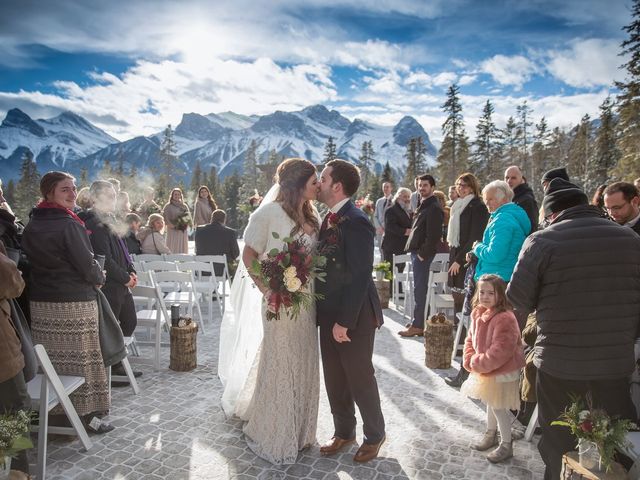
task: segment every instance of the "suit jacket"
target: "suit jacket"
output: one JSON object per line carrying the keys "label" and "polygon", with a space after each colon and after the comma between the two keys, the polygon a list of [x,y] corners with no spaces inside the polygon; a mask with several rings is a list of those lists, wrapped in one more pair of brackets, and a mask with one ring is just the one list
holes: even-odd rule
{"label": "suit jacket", "polygon": [[[374,221],[374,225],[376,228],[379,227],[385,228],[385,214],[388,209],[391,205],[392,200],[385,197],[380,197],[375,204]],[[387,204],[387,208],[385,208],[385,204]]]}
{"label": "suit jacket", "polygon": [[317,302],[317,318],[319,326],[331,328],[336,323],[353,331],[360,328],[371,329],[383,325],[383,317],[379,299],[372,277],[375,230],[368,218],[360,209],[356,208],[352,201],[348,201],[337,213],[339,219],[337,225],[320,231],[318,250],[327,257],[325,282],[316,281],[316,292],[324,297]]}
{"label": "suit jacket", "polygon": [[401,205],[396,201],[385,213],[385,230],[382,242],[382,248],[383,252],[387,252],[393,254],[402,254],[405,250],[406,243],[409,237],[405,234],[406,230],[411,228],[411,218]]}
{"label": "suit jacket", "polygon": [[442,237],[444,218],[444,212],[439,203],[438,199],[433,195],[430,197],[422,200],[414,216],[412,227],[406,246],[406,251],[412,252],[416,252],[421,258],[426,259],[432,257],[436,254],[438,245],[441,241]]}
{"label": "suit jacket", "polygon": [[[195,234],[195,249],[196,255],[219,255],[226,254],[228,262],[234,260],[240,255],[236,231],[219,223],[213,223],[208,225],[197,227]],[[216,277],[222,275],[224,268],[220,265],[214,265]]]}

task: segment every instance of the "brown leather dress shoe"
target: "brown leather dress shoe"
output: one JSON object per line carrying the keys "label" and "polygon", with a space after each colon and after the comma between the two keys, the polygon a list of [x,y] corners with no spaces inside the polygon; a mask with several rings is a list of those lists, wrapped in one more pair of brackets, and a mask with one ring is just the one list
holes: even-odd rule
{"label": "brown leather dress shoe", "polygon": [[320,451],[321,455],[326,456],[332,455],[338,452],[346,446],[355,443],[355,437],[350,439],[343,439],[339,437],[335,436],[328,442],[320,447]]}
{"label": "brown leather dress shoe", "polygon": [[398,332],[399,335],[403,337],[423,336],[423,329],[417,327],[411,326],[406,330]]}
{"label": "brown leather dress shoe", "polygon": [[386,439],[385,435],[379,443],[373,444],[362,444],[356,453],[354,457],[354,461],[361,463],[369,461],[377,457],[380,449],[382,445]]}

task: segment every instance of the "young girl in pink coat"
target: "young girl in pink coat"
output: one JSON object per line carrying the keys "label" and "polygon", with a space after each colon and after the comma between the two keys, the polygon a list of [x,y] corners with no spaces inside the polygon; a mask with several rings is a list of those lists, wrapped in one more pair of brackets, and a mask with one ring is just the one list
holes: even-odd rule
{"label": "young girl in pink coat", "polygon": [[[519,385],[520,370],[525,366],[523,346],[519,327],[515,316],[506,298],[506,284],[498,275],[489,274],[479,277],[473,301],[470,329],[465,341],[463,360],[463,367],[471,373],[469,378],[463,385],[460,391],[469,397],[482,400],[487,406],[487,429],[481,440],[473,447],[482,452],[499,445],[487,455],[487,459],[493,463],[501,462],[513,456],[511,432],[512,415],[509,410],[516,410],[520,408]],[[501,438],[498,445],[498,430]]]}

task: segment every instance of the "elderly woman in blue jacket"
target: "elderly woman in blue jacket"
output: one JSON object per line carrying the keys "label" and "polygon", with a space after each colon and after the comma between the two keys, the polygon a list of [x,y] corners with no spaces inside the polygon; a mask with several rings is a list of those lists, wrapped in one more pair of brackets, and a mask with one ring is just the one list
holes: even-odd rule
{"label": "elderly woman in blue jacket", "polygon": [[513,198],[513,192],[505,181],[496,180],[486,185],[482,191],[483,199],[490,213],[489,221],[483,235],[482,241],[473,246],[472,252],[478,260],[474,277],[475,281],[484,274],[495,274],[500,276],[505,282],[509,282],[517,261],[520,250],[531,228],[530,221],[525,211],[519,206],[511,202]]}

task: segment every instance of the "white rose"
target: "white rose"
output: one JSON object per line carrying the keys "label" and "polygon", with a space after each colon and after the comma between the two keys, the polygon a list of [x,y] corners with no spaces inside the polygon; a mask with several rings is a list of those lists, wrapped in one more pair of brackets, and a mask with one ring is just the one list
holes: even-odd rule
{"label": "white rose", "polygon": [[286,268],[284,272],[284,276],[285,280],[295,278],[297,275],[297,271],[295,266],[291,266],[287,268]]}
{"label": "white rose", "polygon": [[288,291],[292,292],[296,292],[297,291],[301,288],[302,284],[302,282],[296,277],[292,277],[294,278],[287,278],[285,281],[285,285]]}

